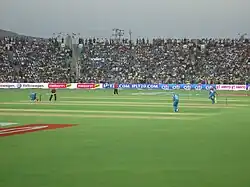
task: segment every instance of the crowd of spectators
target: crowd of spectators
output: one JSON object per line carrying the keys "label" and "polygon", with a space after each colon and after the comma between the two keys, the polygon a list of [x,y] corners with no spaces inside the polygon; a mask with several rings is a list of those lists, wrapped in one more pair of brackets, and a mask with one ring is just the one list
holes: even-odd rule
{"label": "crowd of spectators", "polygon": [[0,82],[28,82],[32,83],[37,82],[55,82],[66,81],[70,79],[70,50],[66,49],[61,50],[55,43],[50,40],[41,39],[19,38],[6,38],[0,40]]}
{"label": "crowd of spectators", "polygon": [[125,39],[119,40],[95,39],[81,40],[83,47],[78,59],[80,72],[76,78],[75,69],[71,69],[72,55],[72,51],[67,46],[61,47],[61,44],[52,39],[29,39],[21,37],[10,38],[6,37],[0,40],[0,82],[105,82],[140,83],[181,83],[185,82],[194,83],[225,83],[229,84],[238,83],[242,84],[249,80],[250,72],[250,41],[247,39],[205,39],[194,40],[184,39],[179,40],[175,39],[156,39],[150,40],[142,38],[135,41],[130,41]]}

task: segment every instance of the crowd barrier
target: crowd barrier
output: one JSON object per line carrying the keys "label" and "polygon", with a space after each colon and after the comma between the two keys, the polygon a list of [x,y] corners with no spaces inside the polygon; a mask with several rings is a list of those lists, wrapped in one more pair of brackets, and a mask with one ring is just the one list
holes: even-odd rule
{"label": "crowd barrier", "polygon": [[0,90],[1,88],[10,89],[14,88],[19,89],[28,89],[32,88],[47,89],[51,89],[55,88],[56,89],[98,89],[103,88],[103,84],[89,83],[0,83]]}
{"label": "crowd barrier", "polygon": [[[155,89],[172,90],[179,90],[177,89],[190,90],[194,89],[197,90],[206,90],[211,88],[212,87],[216,88],[216,85],[202,84],[119,84],[119,88],[126,89]],[[113,88],[113,84],[109,84],[105,83],[107,84],[103,84],[103,88]]]}
{"label": "crowd barrier", "polygon": [[[164,90],[208,90],[211,88],[215,88],[216,90],[235,91],[246,90],[250,90],[250,84],[248,85],[236,85],[214,84],[120,84],[117,86],[121,89],[146,89],[155,90],[159,89]],[[60,89],[110,89],[114,88],[114,84],[104,83],[51,83],[0,83],[0,89],[29,89],[33,88],[46,89],[53,89],[51,88]]]}

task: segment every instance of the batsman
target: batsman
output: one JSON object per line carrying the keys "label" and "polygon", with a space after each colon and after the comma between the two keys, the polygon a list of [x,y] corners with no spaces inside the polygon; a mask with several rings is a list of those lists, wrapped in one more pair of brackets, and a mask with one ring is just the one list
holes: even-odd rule
{"label": "batsman", "polygon": [[57,100],[56,89],[52,89],[51,91],[51,95],[50,96],[49,101],[53,101],[52,100],[54,96],[54,101],[56,101]]}

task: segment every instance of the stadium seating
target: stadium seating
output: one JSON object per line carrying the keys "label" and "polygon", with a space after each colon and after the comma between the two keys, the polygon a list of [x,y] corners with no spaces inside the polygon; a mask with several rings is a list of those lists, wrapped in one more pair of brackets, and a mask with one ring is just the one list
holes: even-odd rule
{"label": "stadium seating", "polygon": [[249,73],[248,66],[248,60],[250,52],[250,44],[248,40],[234,39],[210,39],[190,40],[184,39],[180,40],[168,39],[155,39],[151,41],[144,39],[138,39],[131,43],[124,39],[119,43],[109,40],[92,39],[83,41],[83,50],[80,56],[81,71],[81,75],[79,79],[75,79],[75,73],[70,71],[71,53],[67,47],[62,48],[52,40],[42,39],[26,39],[21,37],[10,38],[6,37],[0,40],[0,82],[72,82],[72,80],[79,82],[112,82],[117,81],[125,83],[181,83],[185,82],[196,83],[236,83],[241,84],[248,80]]}

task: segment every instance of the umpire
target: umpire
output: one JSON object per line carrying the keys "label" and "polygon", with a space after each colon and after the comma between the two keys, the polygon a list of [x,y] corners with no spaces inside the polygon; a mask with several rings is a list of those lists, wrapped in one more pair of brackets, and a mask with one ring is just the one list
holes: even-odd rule
{"label": "umpire", "polygon": [[114,95],[118,95],[118,87],[119,87],[118,83],[114,83]]}
{"label": "umpire", "polygon": [[51,92],[51,93],[49,101],[51,101],[54,95],[54,100],[55,102],[57,98],[56,93],[56,89],[52,89]]}

